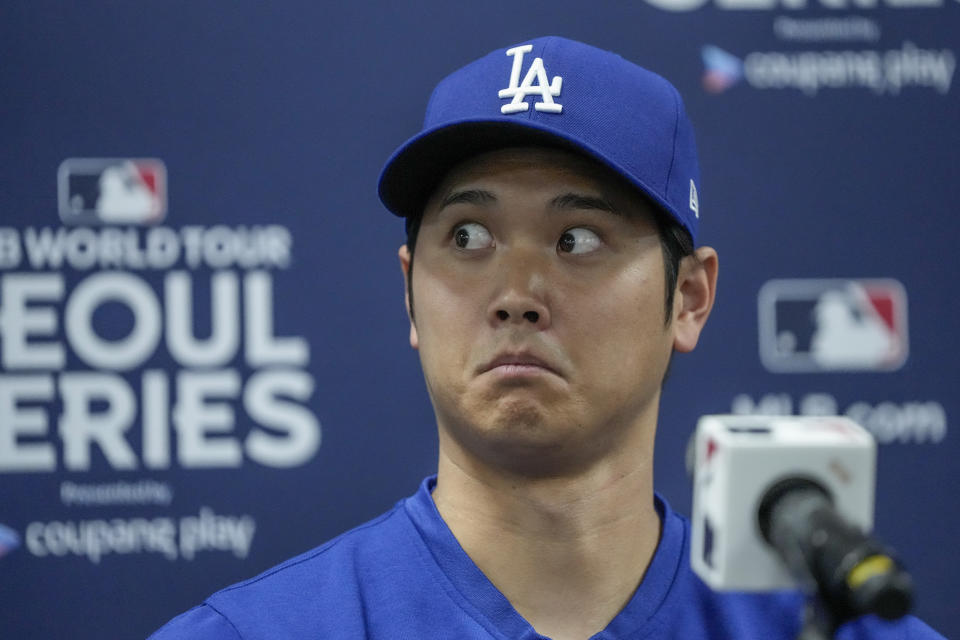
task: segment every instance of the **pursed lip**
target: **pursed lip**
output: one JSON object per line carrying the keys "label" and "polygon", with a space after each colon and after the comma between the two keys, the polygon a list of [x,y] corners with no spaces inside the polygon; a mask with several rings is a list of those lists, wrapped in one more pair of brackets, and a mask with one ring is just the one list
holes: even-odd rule
{"label": "pursed lip", "polygon": [[492,359],[480,367],[478,373],[485,373],[501,367],[507,370],[508,368],[515,367],[517,373],[521,372],[526,368],[535,368],[544,370],[555,375],[561,376],[559,372],[553,365],[543,358],[528,351],[507,351],[499,354]]}

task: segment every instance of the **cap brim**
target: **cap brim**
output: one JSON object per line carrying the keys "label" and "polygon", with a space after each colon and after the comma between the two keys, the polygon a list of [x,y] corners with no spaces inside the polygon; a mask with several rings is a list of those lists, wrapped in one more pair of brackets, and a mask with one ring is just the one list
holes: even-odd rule
{"label": "cap brim", "polygon": [[657,205],[669,211],[667,203],[646,185],[630,178],[629,172],[613,163],[589,146],[534,121],[512,120],[464,120],[442,124],[424,131],[409,140],[392,155],[382,170],[378,188],[379,198],[393,214],[403,217],[421,214],[428,199],[442,179],[453,166],[473,156],[503,148],[518,146],[545,146],[569,150],[587,155],[614,171],[643,192]]}

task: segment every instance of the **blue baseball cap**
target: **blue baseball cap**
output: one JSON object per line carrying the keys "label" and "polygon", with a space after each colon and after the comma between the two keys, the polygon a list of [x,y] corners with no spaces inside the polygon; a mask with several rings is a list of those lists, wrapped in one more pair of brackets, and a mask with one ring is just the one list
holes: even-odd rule
{"label": "blue baseball cap", "polygon": [[558,36],[537,38],[491,53],[447,76],[437,85],[428,103],[422,131],[395,150],[381,172],[378,191],[380,199],[393,214],[405,217],[420,214],[433,191],[453,165],[481,153],[511,146],[549,146],[569,149],[593,158],[627,180],[685,228],[696,242],[699,216],[699,170],[693,130],[678,92],[667,80],[610,52]]}

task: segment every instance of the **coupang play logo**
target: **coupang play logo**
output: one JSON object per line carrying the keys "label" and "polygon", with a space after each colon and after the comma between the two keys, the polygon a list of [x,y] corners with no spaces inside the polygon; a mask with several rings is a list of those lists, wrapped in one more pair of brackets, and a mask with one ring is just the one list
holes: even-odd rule
{"label": "coupang play logo", "polygon": [[[647,0],[653,7],[672,12],[691,12],[709,7],[716,10],[749,14],[772,14],[771,35],[784,43],[783,49],[744,51],[742,41],[732,45],[717,42],[705,44],[700,51],[703,67],[702,85],[708,93],[721,94],[739,85],[756,90],[789,90],[812,96],[831,90],[865,90],[877,95],[895,96],[912,89],[931,90],[943,96],[950,92],[956,67],[957,53],[943,45],[953,45],[954,41],[917,30],[912,37],[899,35],[897,43],[879,47],[883,32],[883,21],[897,18],[887,10],[910,11],[956,10],[955,0]],[[897,24],[898,35],[902,30],[902,24]]]}
{"label": "coupang play logo", "polygon": [[743,62],[735,56],[713,45],[707,45],[702,48],[701,54],[705,71],[702,80],[704,89],[711,93],[722,93],[740,81],[743,75]]}
{"label": "coupang play logo", "polygon": [[925,49],[905,40],[900,46],[890,49],[814,49],[803,51],[755,51],[739,57],[715,45],[705,45],[701,51],[703,66],[702,85],[707,92],[715,94],[723,93],[744,80],[750,88],[758,90],[793,90],[811,97],[828,90],[867,90],[876,95],[897,95],[910,88],[932,90],[942,96],[950,92],[956,65],[956,53],[947,49]]}
{"label": "coupang play logo", "polygon": [[0,523],[0,558],[1,558],[18,548],[21,542],[20,537],[14,530]]}
{"label": "coupang play logo", "polygon": [[286,280],[299,290],[301,280],[290,273],[294,235],[284,225],[168,224],[167,170],[162,160],[147,158],[72,158],[61,163],[57,176],[59,226],[54,215],[21,216],[52,223],[0,227],[0,474],[46,474],[59,485],[60,517],[39,521],[0,524],[0,557],[21,547],[32,557],[48,561],[74,556],[98,563],[104,556],[153,554],[171,561],[191,561],[208,552],[230,553],[241,559],[249,555],[257,527],[254,515],[225,513],[207,504],[191,504],[186,511],[178,509],[175,484],[165,469],[240,471],[247,463],[277,469],[298,468],[316,458],[321,441],[321,425],[310,406],[315,384],[309,368],[310,345],[305,337],[286,334],[275,318],[290,322],[291,316],[276,312],[275,285]]}

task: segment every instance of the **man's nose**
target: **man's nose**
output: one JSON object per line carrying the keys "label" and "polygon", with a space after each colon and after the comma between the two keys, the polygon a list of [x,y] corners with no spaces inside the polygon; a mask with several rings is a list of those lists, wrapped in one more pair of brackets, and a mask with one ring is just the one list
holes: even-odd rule
{"label": "man's nose", "polygon": [[539,330],[547,328],[551,320],[548,303],[547,266],[545,258],[537,255],[535,250],[512,249],[502,259],[495,277],[497,287],[489,308],[488,318],[493,326],[500,326],[506,324],[518,324],[530,326]]}

